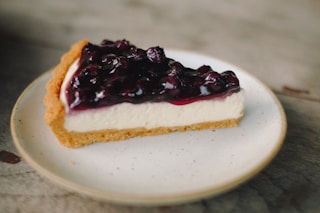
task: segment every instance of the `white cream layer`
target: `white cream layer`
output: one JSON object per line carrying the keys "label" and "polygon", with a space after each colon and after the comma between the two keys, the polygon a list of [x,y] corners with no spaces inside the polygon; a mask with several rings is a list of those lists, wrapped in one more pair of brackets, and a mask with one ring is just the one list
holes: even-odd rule
{"label": "white cream layer", "polygon": [[76,61],[70,68],[62,85],[60,96],[60,98],[66,109],[65,124],[65,128],[70,131],[84,132],[88,131],[108,129],[121,129],[143,127],[148,128],[182,126],[205,122],[233,119],[240,117],[243,112],[244,96],[242,91],[233,94],[223,99],[203,100],[184,105],[176,105],[165,102],[156,103],[150,102],[139,104],[123,103],[108,107],[86,110],[73,113],[68,113],[69,110],[67,104],[65,94],[66,85],[77,67],[77,61]]}

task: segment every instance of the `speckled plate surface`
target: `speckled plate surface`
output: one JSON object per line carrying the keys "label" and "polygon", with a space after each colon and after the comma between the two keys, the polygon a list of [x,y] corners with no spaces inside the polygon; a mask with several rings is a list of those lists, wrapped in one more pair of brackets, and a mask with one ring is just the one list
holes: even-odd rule
{"label": "speckled plate surface", "polygon": [[11,122],[11,130],[14,142],[22,157],[37,171],[51,180],[75,191],[111,202],[142,205],[159,205],[186,202],[218,194],[235,187],[252,177],[264,168],[278,152],[284,139],[287,127],[285,114],[279,101],[271,91],[258,80],[239,68],[217,59],[189,52],[172,50],[166,52],[168,57],[172,57],[191,67],[197,67],[203,64],[209,64],[216,70],[220,72],[228,69],[234,70],[240,79],[241,85],[245,92],[245,115],[238,127],[214,130],[193,131],[181,133],[174,133],[165,135],[130,139],[125,141],[106,143],[98,143],[81,148],[74,149],[65,147],[60,144],[45,123],[43,117],[45,110],[43,103],[46,82],[51,77],[51,72],[46,72],[28,86],[17,101],[12,113]]}

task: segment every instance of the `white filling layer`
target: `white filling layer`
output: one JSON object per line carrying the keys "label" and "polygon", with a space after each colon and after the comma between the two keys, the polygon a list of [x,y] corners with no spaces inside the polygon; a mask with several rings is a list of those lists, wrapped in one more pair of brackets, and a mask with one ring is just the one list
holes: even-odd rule
{"label": "white filling layer", "polygon": [[[176,105],[165,102],[155,103],[151,102],[140,104],[123,103],[108,107],[86,110],[73,113],[66,113],[65,120],[65,128],[70,131],[84,132],[88,131],[108,129],[121,129],[142,127],[149,128],[164,127],[183,126],[198,123],[224,120],[237,118],[241,116],[243,112],[243,108],[244,100],[243,91],[240,91],[229,96],[223,99],[204,100],[184,105]],[[68,108],[65,95],[66,85],[77,67],[77,60],[70,68],[63,83],[60,94],[60,98],[68,112]]]}
{"label": "white filling layer", "polygon": [[208,100],[196,102],[187,105],[179,106],[164,102],[158,103],[151,103],[137,104],[125,103],[119,104],[109,107],[91,110],[87,110],[70,114],[65,117],[65,128],[70,131],[76,131],[81,132],[106,129],[118,129],[144,127],[149,128],[161,127],[168,126],[168,127],[186,125],[203,122],[216,121],[228,119],[237,118],[241,115],[242,111],[243,97],[242,92],[239,92],[227,97],[226,99],[217,101]]}

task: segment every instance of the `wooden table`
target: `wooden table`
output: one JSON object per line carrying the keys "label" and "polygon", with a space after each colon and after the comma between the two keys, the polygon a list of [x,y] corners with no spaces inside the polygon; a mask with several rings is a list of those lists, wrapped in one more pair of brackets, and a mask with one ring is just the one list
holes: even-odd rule
{"label": "wooden table", "polygon": [[250,72],[272,88],[283,105],[286,112],[288,123],[287,137],[280,152],[270,165],[255,177],[237,188],[216,197],[205,199],[195,202],[172,206],[150,207],[122,206],[96,200],[65,189],[52,183],[29,167],[23,159],[17,163],[0,162],[0,212],[139,212],[316,212],[320,212],[320,31],[320,2],[315,0],[304,1],[294,0],[266,0],[257,2],[253,0],[235,1],[191,1],[175,0],[149,1],[135,0],[115,1],[81,0],[76,3],[59,0],[35,0],[29,1],[14,0],[0,2],[0,59],[1,63],[0,80],[0,151],[19,155],[14,147],[10,133],[10,114],[15,101],[26,86],[40,74],[57,64],[61,55],[77,40],[87,38],[96,43],[105,38],[115,39],[125,38],[141,46],[159,45],[166,48],[175,48],[194,51],[220,58],[233,63]]}

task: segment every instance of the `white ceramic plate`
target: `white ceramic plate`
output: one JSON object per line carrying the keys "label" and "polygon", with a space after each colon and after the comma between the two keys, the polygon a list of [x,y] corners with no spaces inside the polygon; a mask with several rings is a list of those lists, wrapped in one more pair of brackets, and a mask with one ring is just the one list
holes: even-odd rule
{"label": "white ceramic plate", "polygon": [[256,174],[264,168],[278,152],[284,139],[287,127],[285,115],[281,105],[273,93],[258,80],[239,68],[219,60],[209,57],[193,53],[181,51],[167,51],[167,56],[177,59],[186,65],[194,68],[204,64],[210,64],[216,71],[234,70],[240,79],[241,85],[245,92],[245,115],[238,127],[213,130],[195,131],[140,138],[135,138],[124,141],[109,143],[98,143],[81,148],[74,149],[65,147],[60,144],[45,123],[43,117],[45,110],[43,103],[46,82],[50,78],[51,72],[45,73],[28,86],[17,101],[12,113],[11,122],[11,130],[15,145],[22,156],[34,169],[50,179],[71,189],[97,198],[119,203],[147,205],[154,205],[178,203],[190,201],[218,194],[237,186]]}

